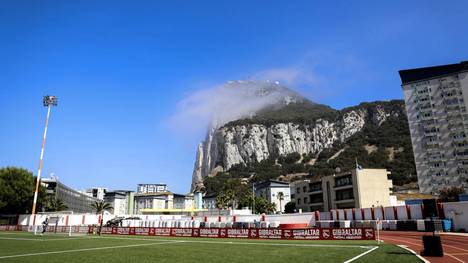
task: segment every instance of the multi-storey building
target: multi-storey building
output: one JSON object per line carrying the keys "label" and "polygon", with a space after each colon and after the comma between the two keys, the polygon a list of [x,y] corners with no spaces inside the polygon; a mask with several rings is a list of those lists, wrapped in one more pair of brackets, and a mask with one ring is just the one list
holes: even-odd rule
{"label": "multi-storey building", "polygon": [[290,187],[289,183],[280,181],[273,180],[269,180],[264,182],[259,183],[254,185],[255,191],[255,195],[260,196],[264,198],[269,202],[275,204],[277,212],[284,212],[285,206],[291,199]]}
{"label": "multi-storey building", "polygon": [[147,193],[138,193],[134,195],[134,213],[137,214],[172,213],[193,212],[195,208],[194,195],[192,194],[185,195],[177,194],[171,192],[167,192]]}
{"label": "multi-storey building", "polygon": [[67,186],[62,183],[55,177],[45,178],[41,179],[41,184],[46,188],[46,193],[61,201],[67,206],[66,210],[75,212],[76,213],[90,213],[95,212],[94,208],[91,205],[95,202],[100,200],[84,193],[71,188]]}
{"label": "multi-storey building", "polygon": [[105,202],[110,204],[113,208],[112,212],[116,215],[122,215],[133,214],[134,191],[120,190],[116,190],[114,191],[107,191],[104,197]]}
{"label": "multi-storey building", "polygon": [[314,181],[309,180],[297,181],[291,184],[292,201],[296,203],[296,208],[305,212],[322,211],[328,211],[332,209],[359,208],[363,208],[379,206],[387,206],[391,205],[391,199],[390,190],[393,186],[392,181],[388,179],[389,172],[385,169],[358,169],[350,171],[320,178]]}
{"label": "multi-storey building", "polygon": [[88,189],[84,192],[88,195],[98,199],[103,200],[107,190],[107,188],[98,187],[94,187],[89,189]]}
{"label": "multi-storey building", "polygon": [[411,136],[419,187],[422,193],[437,194],[441,189],[452,186],[462,186],[468,189],[468,115],[467,111],[468,93],[468,61],[456,64],[404,70],[399,71],[402,83]]}

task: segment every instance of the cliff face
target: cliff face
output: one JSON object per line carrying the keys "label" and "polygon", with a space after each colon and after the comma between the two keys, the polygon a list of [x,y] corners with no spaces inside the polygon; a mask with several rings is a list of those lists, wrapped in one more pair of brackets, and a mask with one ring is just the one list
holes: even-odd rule
{"label": "cliff face", "polygon": [[[201,180],[208,176],[214,176],[218,172],[226,171],[237,164],[245,164],[262,161],[274,157],[285,156],[292,153],[298,153],[302,156],[307,155],[317,155],[325,149],[330,149],[337,143],[345,143],[352,136],[362,131],[363,127],[367,124],[379,127],[390,117],[399,118],[406,118],[403,102],[393,103],[378,102],[361,105],[339,111],[327,109],[322,119],[319,113],[315,119],[305,119],[301,116],[295,120],[292,116],[299,110],[295,108],[290,112],[286,112],[288,117],[286,121],[266,119],[260,117],[231,122],[219,127],[210,128],[205,140],[199,147],[195,164],[192,185],[192,191],[202,186]],[[285,113],[283,108],[283,112],[268,111],[269,116],[277,116]]]}

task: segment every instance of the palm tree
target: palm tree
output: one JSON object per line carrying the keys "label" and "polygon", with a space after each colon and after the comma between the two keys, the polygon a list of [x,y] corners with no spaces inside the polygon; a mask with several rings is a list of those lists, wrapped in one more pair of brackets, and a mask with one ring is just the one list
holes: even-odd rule
{"label": "palm tree", "polygon": [[96,210],[96,214],[101,214],[105,211],[110,210],[114,209],[113,208],[110,204],[103,201],[96,201],[90,205],[90,206]]}
{"label": "palm tree", "polygon": [[52,211],[62,211],[67,209],[68,207],[62,200],[54,198],[51,198],[48,203],[47,210]]}
{"label": "palm tree", "polygon": [[265,205],[265,212],[269,214],[272,213],[274,213],[276,210],[276,205],[277,204],[273,203],[266,202]]}
{"label": "palm tree", "polygon": [[99,224],[98,234],[101,235],[101,231],[103,223],[103,212],[108,210],[112,210],[113,208],[110,204],[103,201],[96,201],[90,205],[90,206],[96,210],[96,214],[101,214],[101,219],[99,223],[100,225]]}
{"label": "palm tree", "polygon": [[229,204],[232,208],[233,209],[235,208],[236,202],[236,198],[235,193],[234,191],[230,189],[225,192],[225,196],[227,200],[228,204],[229,207]]}
{"label": "palm tree", "polygon": [[284,193],[282,192],[278,192],[277,197],[279,200],[279,204],[280,210],[279,208],[280,212],[279,210],[280,214],[282,211],[282,202],[284,199]]}
{"label": "palm tree", "polygon": [[219,194],[216,198],[216,206],[221,209],[226,209],[224,208],[228,207],[229,200],[228,199],[224,193]]}

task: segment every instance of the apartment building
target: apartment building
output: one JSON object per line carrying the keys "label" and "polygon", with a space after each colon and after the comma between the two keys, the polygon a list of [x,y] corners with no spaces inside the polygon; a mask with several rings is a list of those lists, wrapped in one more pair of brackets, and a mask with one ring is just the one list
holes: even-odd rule
{"label": "apartment building", "polygon": [[46,194],[52,196],[57,199],[62,201],[67,207],[67,211],[72,211],[75,213],[91,213],[95,212],[94,208],[91,205],[97,201],[101,201],[101,200],[88,195],[65,185],[61,182],[55,176],[50,178],[45,178],[41,179],[41,185],[46,189]]}
{"label": "apartment building", "polygon": [[402,83],[411,136],[420,192],[428,194],[437,194],[441,189],[452,186],[462,186],[468,190],[468,114],[466,110],[468,99],[468,60],[462,63],[404,70],[399,71]]}
{"label": "apartment building", "polygon": [[294,201],[297,209],[301,209],[303,212],[324,211],[328,211],[332,209],[359,208],[363,208],[379,206],[387,206],[391,205],[391,188],[393,187],[392,180],[388,179],[389,172],[385,169],[358,169],[320,178],[314,181],[308,180],[297,181],[291,184],[291,191],[292,201]]}
{"label": "apartment building", "polygon": [[105,202],[110,204],[113,208],[112,213],[116,215],[124,215],[133,214],[134,193],[133,191],[121,190],[116,190],[112,191],[108,191],[105,193],[104,200]]}

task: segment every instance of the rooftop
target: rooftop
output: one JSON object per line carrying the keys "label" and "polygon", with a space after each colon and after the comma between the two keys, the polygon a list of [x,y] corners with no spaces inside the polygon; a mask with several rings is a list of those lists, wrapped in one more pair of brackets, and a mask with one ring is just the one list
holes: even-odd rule
{"label": "rooftop", "polygon": [[455,73],[468,70],[468,61],[463,61],[456,64],[451,64],[420,68],[401,70],[399,72],[400,77],[402,81],[402,84],[406,84],[412,82],[433,78]]}

